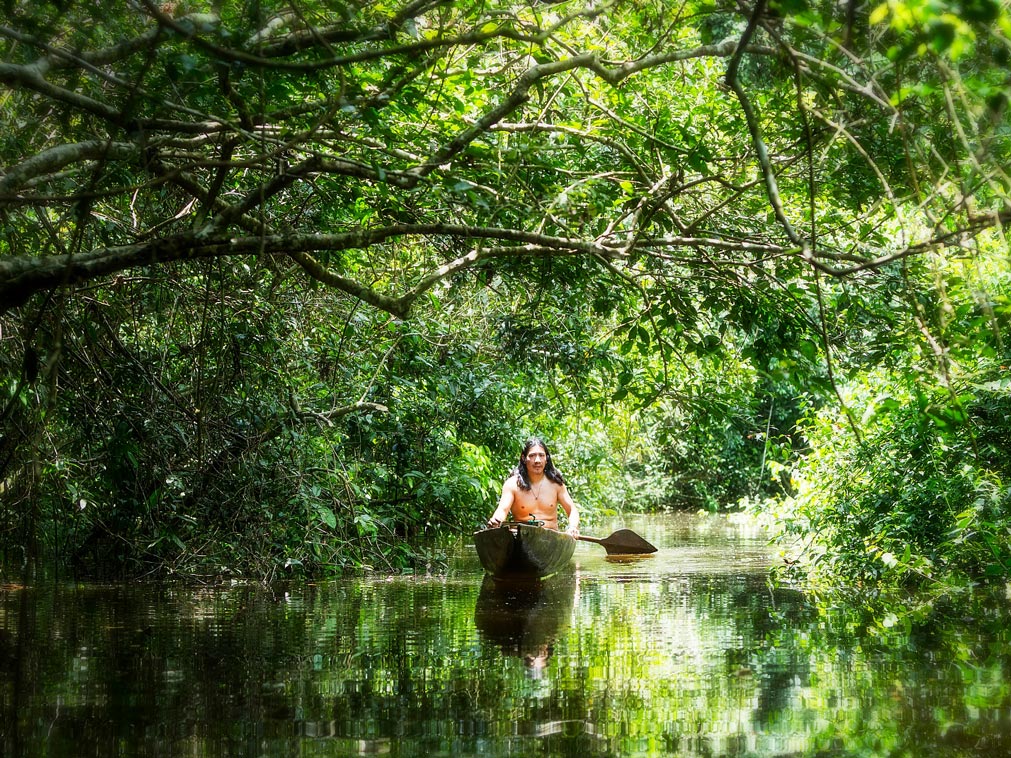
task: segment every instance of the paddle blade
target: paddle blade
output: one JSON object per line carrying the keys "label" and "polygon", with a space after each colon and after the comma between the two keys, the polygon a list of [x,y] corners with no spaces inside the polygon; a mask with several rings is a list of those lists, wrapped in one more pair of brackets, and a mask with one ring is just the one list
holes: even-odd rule
{"label": "paddle blade", "polygon": [[580,536],[579,539],[597,543],[604,547],[608,555],[642,555],[657,552],[657,548],[633,531],[626,529],[619,529],[604,539]]}

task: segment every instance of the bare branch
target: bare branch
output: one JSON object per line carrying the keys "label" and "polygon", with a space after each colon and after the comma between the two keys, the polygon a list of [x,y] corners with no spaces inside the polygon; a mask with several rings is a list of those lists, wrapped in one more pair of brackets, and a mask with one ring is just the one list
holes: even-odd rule
{"label": "bare branch", "polygon": [[[35,292],[81,283],[124,270],[161,263],[239,255],[283,255],[295,260],[312,278],[401,318],[406,318],[415,299],[441,278],[471,265],[483,257],[542,255],[547,248],[558,254],[616,256],[616,250],[583,241],[502,228],[472,227],[448,224],[419,225],[397,225],[338,234],[312,234],[274,235],[208,240],[195,233],[163,238],[144,243],[96,249],[79,255],[29,256],[0,259],[0,313],[23,304]],[[440,236],[456,238],[461,242],[479,239],[493,239],[537,246],[529,249],[521,245],[513,248],[501,248],[483,254],[475,252],[444,265],[423,279],[414,292],[400,297],[392,297],[335,272],[320,264],[310,253],[314,251],[364,248],[403,236]]]}
{"label": "bare branch", "polygon": [[104,103],[67,89],[56,86],[47,81],[37,66],[0,63],[0,84],[15,88],[24,88],[55,101],[97,116],[118,125],[122,120],[119,111]]}
{"label": "bare branch", "polygon": [[120,160],[135,161],[139,155],[139,149],[136,144],[124,142],[113,142],[105,140],[94,140],[85,142],[57,145],[28,158],[20,164],[8,168],[0,177],[0,208],[5,204],[2,196],[13,193],[29,182],[54,172],[59,171],[72,164],[88,160]]}

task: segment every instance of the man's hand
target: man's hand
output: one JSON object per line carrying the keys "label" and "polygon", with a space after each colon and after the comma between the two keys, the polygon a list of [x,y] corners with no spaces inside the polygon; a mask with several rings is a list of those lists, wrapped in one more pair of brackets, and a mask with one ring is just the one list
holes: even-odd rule
{"label": "man's hand", "polygon": [[492,529],[501,526],[502,521],[492,516],[486,523],[486,528]]}

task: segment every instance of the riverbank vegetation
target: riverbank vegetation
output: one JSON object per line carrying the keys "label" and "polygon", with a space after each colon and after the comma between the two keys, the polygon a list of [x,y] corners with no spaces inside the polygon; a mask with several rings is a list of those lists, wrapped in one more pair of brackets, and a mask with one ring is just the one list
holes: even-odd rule
{"label": "riverbank vegetation", "polygon": [[11,3],[0,36],[0,165],[0,550],[8,572],[54,567],[83,576],[326,575],[366,569],[395,572],[437,568],[439,538],[469,532],[486,518],[526,435],[545,438],[585,512],[585,522],[633,510],[756,508],[808,578],[848,585],[1006,581],[1009,574],[1009,321],[1007,60],[1011,57],[1011,17],[1006,1],[932,3],[484,1],[164,3],[141,0],[112,5],[97,24],[87,2]]}

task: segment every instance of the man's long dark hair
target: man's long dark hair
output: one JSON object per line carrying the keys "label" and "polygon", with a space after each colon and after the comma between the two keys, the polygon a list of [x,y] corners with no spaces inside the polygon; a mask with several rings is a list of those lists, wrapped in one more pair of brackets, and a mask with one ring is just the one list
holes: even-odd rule
{"label": "man's long dark hair", "polygon": [[527,491],[532,490],[526,464],[526,458],[530,450],[534,447],[540,447],[545,451],[546,461],[544,472],[546,478],[559,485],[565,485],[565,481],[560,471],[555,467],[548,447],[540,438],[532,437],[525,443],[521,453],[518,464],[513,473],[517,478],[520,489]]}

